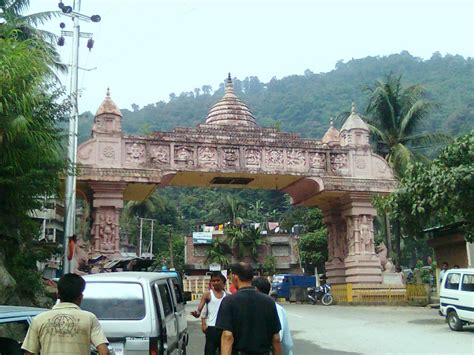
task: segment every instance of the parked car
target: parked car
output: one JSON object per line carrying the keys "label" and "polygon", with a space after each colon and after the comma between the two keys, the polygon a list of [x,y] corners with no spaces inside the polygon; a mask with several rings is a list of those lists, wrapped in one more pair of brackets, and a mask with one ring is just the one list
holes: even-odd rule
{"label": "parked car", "polygon": [[161,354],[186,354],[186,348],[188,341],[188,334],[185,310],[185,300],[183,294],[182,285],[176,273],[142,272],[116,272],[92,275],[85,275],[86,285],[81,308],[92,312],[97,316],[110,343],[109,348],[118,355]]}
{"label": "parked car", "polygon": [[445,274],[441,283],[440,296],[440,313],[446,317],[449,326],[452,330],[457,331],[461,330],[463,325],[474,324],[474,269],[450,269]]}
{"label": "parked car", "polygon": [[31,307],[3,305],[0,308],[0,355],[22,355],[21,345],[31,324],[33,317],[47,310],[47,309]]}
{"label": "parked car", "polygon": [[[273,276],[272,283],[272,293],[277,295],[278,298],[284,298],[288,300],[290,297],[290,287],[300,287],[305,290],[309,287],[316,287],[316,280],[315,276],[311,276],[294,274],[278,274]],[[303,298],[306,299],[306,296]]]}

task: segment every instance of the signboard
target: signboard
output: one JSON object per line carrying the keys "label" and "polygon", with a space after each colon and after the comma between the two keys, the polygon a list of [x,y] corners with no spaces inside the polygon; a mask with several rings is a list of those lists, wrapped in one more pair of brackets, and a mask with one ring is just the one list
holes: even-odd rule
{"label": "signboard", "polygon": [[212,271],[220,271],[221,269],[221,265],[217,263],[213,263],[209,264],[209,270]]}
{"label": "signboard", "polygon": [[193,244],[212,244],[212,232],[193,232]]}

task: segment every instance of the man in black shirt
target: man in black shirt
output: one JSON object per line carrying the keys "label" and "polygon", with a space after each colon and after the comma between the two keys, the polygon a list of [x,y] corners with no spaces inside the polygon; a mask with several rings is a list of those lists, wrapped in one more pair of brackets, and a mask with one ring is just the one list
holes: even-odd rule
{"label": "man in black shirt", "polygon": [[269,355],[267,354],[281,355],[281,347],[279,333],[281,327],[276,307],[272,298],[257,291],[251,284],[253,277],[253,269],[248,263],[239,263],[231,266],[232,276],[232,282],[239,291],[235,294],[224,298],[222,302],[217,316],[216,327],[223,330],[221,341],[221,355]]}

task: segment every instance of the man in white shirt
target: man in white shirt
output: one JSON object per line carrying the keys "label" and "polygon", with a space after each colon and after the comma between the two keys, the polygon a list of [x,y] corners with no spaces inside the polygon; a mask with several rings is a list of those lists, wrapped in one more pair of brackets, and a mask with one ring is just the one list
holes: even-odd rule
{"label": "man in white shirt", "polygon": [[[287,315],[285,310],[282,306],[275,302],[281,326],[280,335],[282,350],[283,355],[293,355],[292,349],[293,347],[293,342],[290,331],[288,323]],[[252,285],[259,291],[267,295],[270,293],[271,285],[267,279],[263,277],[253,278]]]}
{"label": "man in white shirt", "polygon": [[[206,343],[204,351],[204,355],[216,355],[216,352],[220,353],[220,348],[222,331],[215,327],[218,312],[222,301],[226,295],[225,289],[226,277],[220,272],[216,271],[211,273],[211,288],[207,291],[203,295],[197,309],[190,313],[197,319],[201,314],[202,330],[206,336]],[[206,314],[202,314],[204,307],[206,307]]]}

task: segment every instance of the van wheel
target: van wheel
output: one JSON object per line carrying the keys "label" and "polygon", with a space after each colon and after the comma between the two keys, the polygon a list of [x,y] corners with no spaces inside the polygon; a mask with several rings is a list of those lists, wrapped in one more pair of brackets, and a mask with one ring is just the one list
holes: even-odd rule
{"label": "van wheel", "polygon": [[454,311],[450,311],[447,316],[448,326],[449,324],[450,329],[454,331],[458,331],[462,330],[463,325],[456,312]]}

